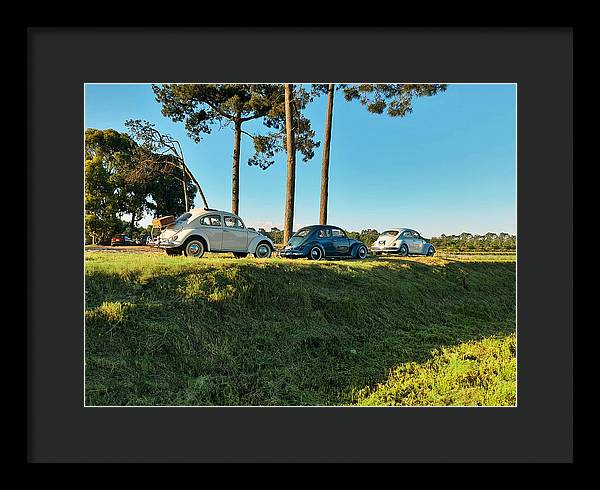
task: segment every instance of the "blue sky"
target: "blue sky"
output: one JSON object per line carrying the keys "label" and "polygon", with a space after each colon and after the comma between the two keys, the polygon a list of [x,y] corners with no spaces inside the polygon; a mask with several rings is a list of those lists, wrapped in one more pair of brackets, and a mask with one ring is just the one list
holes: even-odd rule
{"label": "blue sky", "polygon": [[[435,96],[415,99],[412,114],[402,118],[371,114],[358,102],[347,103],[338,92],[334,102],[330,172],[328,222],[356,232],[368,228],[382,229],[398,226],[414,228],[426,236],[445,234],[500,232],[516,233],[516,86],[511,84],[450,84],[445,92]],[[188,165],[200,183],[212,208],[230,210],[233,131],[229,126],[219,130],[218,126],[197,145],[188,137],[182,123],[175,123],[163,116],[149,84],[85,84],[85,128],[125,130],[124,122],[128,119],[144,119],[156,124],[157,129],[180,139]],[[247,225],[269,229],[273,226],[282,227],[285,201],[286,157],[284,151],[267,171],[246,165],[253,152],[252,140],[243,134],[240,167],[240,215]],[[295,229],[308,224],[318,224],[322,147],[316,149],[314,158],[306,164],[297,158],[296,180]],[[318,141],[323,139],[327,97],[323,96],[310,105],[304,114],[310,119]],[[246,131],[262,130],[260,122],[244,125]]]}

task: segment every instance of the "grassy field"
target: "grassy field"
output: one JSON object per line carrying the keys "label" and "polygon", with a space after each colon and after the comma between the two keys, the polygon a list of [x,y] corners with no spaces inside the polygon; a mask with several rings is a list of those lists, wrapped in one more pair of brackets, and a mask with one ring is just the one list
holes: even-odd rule
{"label": "grassy field", "polygon": [[317,263],[304,260],[234,258],[210,255],[199,260],[171,256],[86,251],[86,405],[515,405],[515,257],[509,254],[440,254],[435,257],[380,257],[359,261],[326,261]]}

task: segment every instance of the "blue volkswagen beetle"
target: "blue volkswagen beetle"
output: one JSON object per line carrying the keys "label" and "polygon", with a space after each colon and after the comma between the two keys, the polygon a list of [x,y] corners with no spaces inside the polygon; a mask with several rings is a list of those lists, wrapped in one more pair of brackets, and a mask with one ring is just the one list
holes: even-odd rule
{"label": "blue volkswagen beetle", "polygon": [[336,257],[366,259],[368,252],[367,246],[362,241],[349,238],[341,228],[328,225],[313,225],[299,229],[289,240],[284,249],[280,252],[280,256],[289,258],[306,257],[311,260],[319,260],[328,257]]}

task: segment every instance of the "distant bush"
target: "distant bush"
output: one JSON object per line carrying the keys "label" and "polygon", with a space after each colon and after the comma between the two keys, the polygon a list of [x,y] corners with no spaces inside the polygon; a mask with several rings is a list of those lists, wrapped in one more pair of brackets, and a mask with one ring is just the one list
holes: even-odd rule
{"label": "distant bush", "polygon": [[463,233],[459,235],[442,235],[438,237],[434,237],[429,240],[437,249],[441,250],[462,252],[463,251],[480,251],[484,252],[493,251],[512,251],[516,250],[516,236],[505,233],[495,234],[497,233],[487,233],[484,235],[473,235],[469,233]]}
{"label": "distant bush", "polygon": [[266,231],[264,228],[260,228],[259,227],[258,232],[266,236],[272,240],[274,244],[278,244],[279,245],[283,244],[283,236],[284,232],[276,227],[272,227],[270,231]]}

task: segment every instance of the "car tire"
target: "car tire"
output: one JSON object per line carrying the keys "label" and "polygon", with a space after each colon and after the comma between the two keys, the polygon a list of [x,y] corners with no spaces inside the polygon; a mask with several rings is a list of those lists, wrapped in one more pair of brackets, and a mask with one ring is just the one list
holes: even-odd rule
{"label": "car tire", "polygon": [[185,256],[188,257],[200,258],[204,255],[205,251],[205,247],[204,243],[200,240],[195,238],[188,241],[185,245],[183,251]]}
{"label": "car tire", "polygon": [[428,250],[426,255],[432,257],[430,256],[434,256],[435,252],[435,248],[432,246],[430,246]]}
{"label": "car tire", "polygon": [[248,253],[246,252],[233,252],[234,257],[237,258],[243,258],[247,257]]}
{"label": "car tire", "polygon": [[356,258],[362,260],[366,258],[368,254],[368,250],[367,249],[364,245],[361,245],[357,248],[356,253]]}
{"label": "car tire", "polygon": [[311,260],[317,260],[315,261],[321,260],[325,256],[322,249],[317,246],[313,246],[310,250],[308,254],[308,259]]}
{"label": "car tire", "polygon": [[404,257],[407,256],[408,256],[408,247],[406,244],[402,244],[399,250],[399,255]]}
{"label": "car tire", "polygon": [[255,258],[270,258],[272,253],[272,249],[270,245],[268,243],[262,242],[263,243],[259,243],[256,249],[254,254]]}

